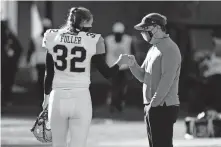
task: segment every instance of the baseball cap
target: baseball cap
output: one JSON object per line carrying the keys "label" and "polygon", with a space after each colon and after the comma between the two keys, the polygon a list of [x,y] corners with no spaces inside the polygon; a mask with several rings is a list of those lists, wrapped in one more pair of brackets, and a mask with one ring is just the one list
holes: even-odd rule
{"label": "baseball cap", "polygon": [[165,26],[167,23],[167,18],[164,16],[158,13],[151,13],[149,14],[148,14],[144,17],[143,18],[140,23],[134,26],[135,29],[138,30],[142,30],[145,28],[143,27],[153,26],[151,25],[156,25]]}

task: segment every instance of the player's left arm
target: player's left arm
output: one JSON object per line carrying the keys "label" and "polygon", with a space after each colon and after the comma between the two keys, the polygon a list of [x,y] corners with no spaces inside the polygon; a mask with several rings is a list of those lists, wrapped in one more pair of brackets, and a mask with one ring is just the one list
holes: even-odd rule
{"label": "player's left arm", "polygon": [[105,50],[105,46],[103,37],[100,37],[96,45],[96,53],[92,58],[92,63],[94,63],[99,71],[106,79],[110,79],[112,77],[116,75],[119,70],[119,62],[114,65],[115,66],[109,67],[107,64],[105,60],[105,55],[106,57]]}

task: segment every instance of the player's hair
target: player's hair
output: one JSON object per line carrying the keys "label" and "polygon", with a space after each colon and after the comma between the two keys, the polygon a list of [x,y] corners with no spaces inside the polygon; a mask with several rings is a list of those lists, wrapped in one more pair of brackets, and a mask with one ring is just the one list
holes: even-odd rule
{"label": "player's hair", "polygon": [[82,27],[79,25],[84,21],[90,21],[93,17],[92,13],[87,9],[83,7],[72,7],[69,12],[65,27],[66,28],[72,31],[76,32],[81,31]]}

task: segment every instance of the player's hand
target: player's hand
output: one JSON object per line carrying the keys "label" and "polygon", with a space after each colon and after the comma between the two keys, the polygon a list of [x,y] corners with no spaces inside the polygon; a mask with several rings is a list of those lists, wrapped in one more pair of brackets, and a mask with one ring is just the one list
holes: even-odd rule
{"label": "player's hand", "polygon": [[43,110],[47,108],[49,103],[49,95],[45,95],[44,102],[43,100],[42,106]]}

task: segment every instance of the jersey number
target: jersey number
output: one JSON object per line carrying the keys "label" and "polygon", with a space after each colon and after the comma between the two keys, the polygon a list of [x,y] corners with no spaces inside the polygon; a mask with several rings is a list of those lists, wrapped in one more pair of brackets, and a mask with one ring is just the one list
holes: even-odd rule
{"label": "jersey number", "polygon": [[[85,72],[85,68],[82,68],[76,67],[76,62],[83,62],[86,58],[86,50],[82,47],[81,47],[76,46],[71,49],[71,54],[74,55],[77,53],[75,52],[80,52],[81,54],[81,56],[79,57],[75,57],[71,59],[70,64],[71,65],[70,70],[72,72]],[[60,65],[59,66],[57,62],[55,62],[55,67],[59,70],[64,71],[67,67],[67,62],[66,58],[68,55],[68,50],[66,46],[62,45],[56,45],[53,49],[54,53],[58,53],[59,49],[60,51],[61,49],[62,53],[61,55],[57,55],[57,59],[59,62],[60,60],[62,64]]]}

